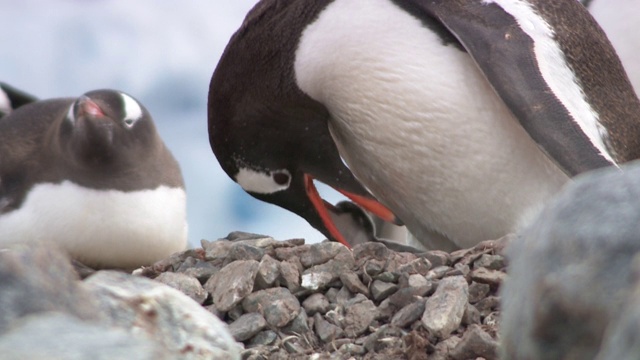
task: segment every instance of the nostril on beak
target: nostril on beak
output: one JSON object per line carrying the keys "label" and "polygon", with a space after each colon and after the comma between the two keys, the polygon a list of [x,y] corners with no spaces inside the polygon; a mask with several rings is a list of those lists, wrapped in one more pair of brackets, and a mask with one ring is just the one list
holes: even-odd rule
{"label": "nostril on beak", "polygon": [[102,109],[92,100],[88,97],[83,95],[77,100],[75,110],[77,118],[83,115],[88,115],[92,117],[104,117],[105,115]]}

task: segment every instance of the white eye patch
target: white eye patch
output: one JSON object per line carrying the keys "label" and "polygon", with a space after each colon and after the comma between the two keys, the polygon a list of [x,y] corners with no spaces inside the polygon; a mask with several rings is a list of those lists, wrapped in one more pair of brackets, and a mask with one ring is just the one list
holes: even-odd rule
{"label": "white eye patch", "polygon": [[120,92],[123,101],[124,115],[124,122],[128,127],[132,127],[138,119],[139,120],[143,116],[143,112],[140,106],[137,101],[128,95]]}
{"label": "white eye patch", "polygon": [[235,177],[236,181],[245,191],[262,194],[269,194],[288,189],[291,182],[291,175],[286,169],[269,172],[263,172],[241,167]]}

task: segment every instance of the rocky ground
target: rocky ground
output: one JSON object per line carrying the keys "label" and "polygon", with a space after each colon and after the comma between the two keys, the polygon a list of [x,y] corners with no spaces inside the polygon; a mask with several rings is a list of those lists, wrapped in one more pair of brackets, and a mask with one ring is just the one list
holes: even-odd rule
{"label": "rocky ground", "polygon": [[266,236],[233,232],[226,238],[211,242],[202,240],[202,248],[189,250],[135,272],[179,289],[228,324],[234,338],[244,344],[243,359],[486,359],[497,359],[499,315],[500,315],[498,290],[505,277],[505,261],[503,250],[509,238],[484,242],[472,249],[450,253],[433,251],[417,254],[395,252],[378,243],[360,244],[350,250],[338,243],[328,242],[308,245],[301,239],[278,241]]}

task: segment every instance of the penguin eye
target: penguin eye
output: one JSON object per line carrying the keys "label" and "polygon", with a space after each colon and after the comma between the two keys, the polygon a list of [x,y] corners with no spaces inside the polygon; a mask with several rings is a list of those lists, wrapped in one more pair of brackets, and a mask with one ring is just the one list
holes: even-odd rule
{"label": "penguin eye", "polygon": [[125,125],[130,128],[131,127],[132,127],[135,121],[133,120],[134,119],[128,118],[124,120]]}
{"label": "penguin eye", "polygon": [[248,168],[240,167],[238,173],[234,176],[235,180],[245,191],[253,193],[264,194],[269,194],[284,190],[285,190],[289,187],[291,180],[291,174],[286,170],[279,170],[268,172],[258,171]]}
{"label": "penguin eye", "polygon": [[272,173],[272,177],[275,182],[279,185],[286,186],[288,186],[291,178],[288,172],[278,171],[280,172],[276,172]]}

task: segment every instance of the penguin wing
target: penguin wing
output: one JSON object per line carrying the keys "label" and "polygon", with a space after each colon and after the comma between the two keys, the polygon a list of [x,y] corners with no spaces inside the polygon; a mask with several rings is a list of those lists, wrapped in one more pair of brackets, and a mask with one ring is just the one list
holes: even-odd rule
{"label": "penguin wing", "polygon": [[4,82],[0,82],[0,118],[14,110],[24,105],[35,102],[39,99],[34,96],[16,88]]}
{"label": "penguin wing", "polygon": [[[574,72],[567,62],[565,53],[555,34],[555,29],[544,16],[546,9],[541,9],[538,0],[392,0],[422,20],[433,22],[434,18],[443,25],[454,35],[478,66],[499,96],[542,150],[564,171],[572,176],[585,171],[616,164],[606,146],[606,138],[594,110],[589,105]],[[571,13],[555,14],[554,23],[573,27]],[[567,0],[562,6],[576,12],[587,12],[576,0]],[[596,26],[594,22],[585,28],[582,23],[575,33],[587,38]]]}

